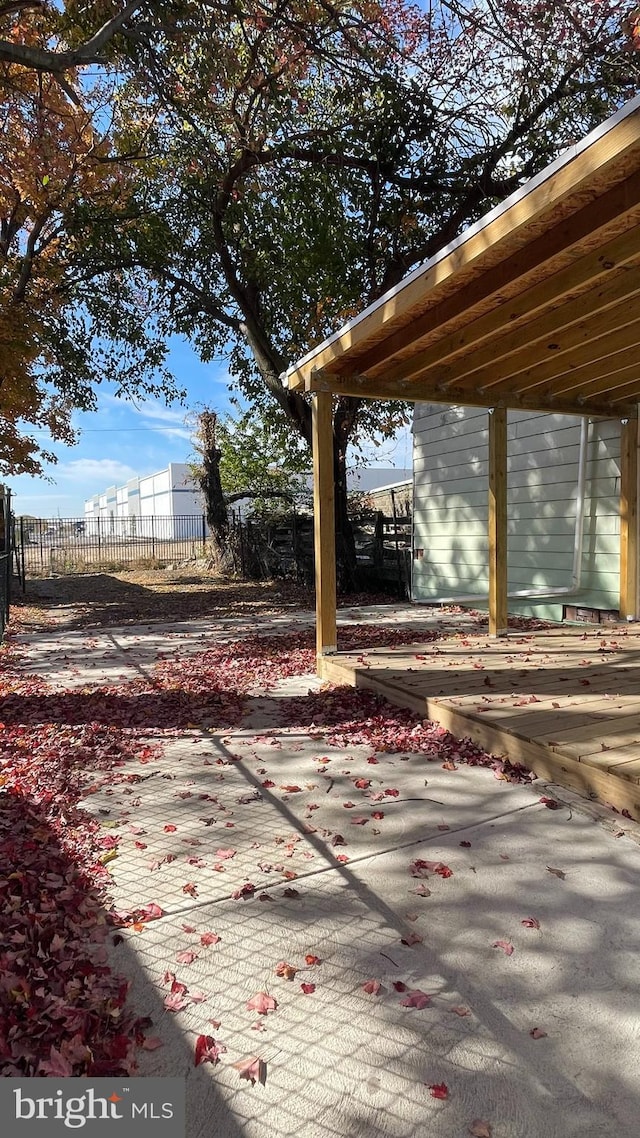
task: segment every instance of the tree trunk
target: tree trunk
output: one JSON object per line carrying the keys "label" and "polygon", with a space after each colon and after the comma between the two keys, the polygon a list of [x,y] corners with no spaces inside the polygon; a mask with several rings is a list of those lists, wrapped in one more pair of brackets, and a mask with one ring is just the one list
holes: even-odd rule
{"label": "tree trunk", "polygon": [[221,572],[229,572],[234,568],[229,539],[229,520],[227,507],[222,488],[219,465],[222,452],[217,448],[215,435],[216,415],[212,412],[203,412],[200,416],[199,426],[200,446],[202,457],[202,465],[198,480],[204,496],[206,517],[211,533],[212,546],[217,566]]}

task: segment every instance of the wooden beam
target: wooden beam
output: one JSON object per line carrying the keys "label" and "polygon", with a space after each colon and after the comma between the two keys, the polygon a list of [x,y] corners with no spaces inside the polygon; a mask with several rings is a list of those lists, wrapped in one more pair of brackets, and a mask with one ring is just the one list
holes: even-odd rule
{"label": "wooden beam", "polygon": [[416,402],[438,403],[447,406],[454,404],[490,408],[500,404],[515,410],[595,416],[606,418],[620,418],[640,400],[640,371],[634,389],[626,387],[624,404],[615,403],[608,397],[583,399],[574,398],[571,393],[566,397],[552,398],[547,391],[542,397],[535,389],[531,395],[505,392],[500,389],[485,393],[470,389],[450,389],[444,394],[432,382],[420,381],[401,387],[396,383],[356,375],[344,376],[334,376],[323,371],[315,374],[309,382],[309,391],[323,391],[338,395],[349,395],[364,399],[399,399]]}
{"label": "wooden beam", "polygon": [[489,524],[488,529],[489,551],[489,636],[499,636],[507,632],[507,437],[507,413],[505,408],[495,408],[489,411]]}
{"label": "wooden beam", "polygon": [[637,417],[631,417],[622,421],[621,438],[620,526],[620,619],[635,620],[637,616],[638,560],[638,422]]}
{"label": "wooden beam", "polygon": [[314,531],[316,610],[316,641],[318,668],[323,655],[335,653],[337,649],[336,612],[337,604],[336,581],[335,519],[333,453],[332,398],[331,393],[317,392],[312,398],[312,432],[314,499]]}

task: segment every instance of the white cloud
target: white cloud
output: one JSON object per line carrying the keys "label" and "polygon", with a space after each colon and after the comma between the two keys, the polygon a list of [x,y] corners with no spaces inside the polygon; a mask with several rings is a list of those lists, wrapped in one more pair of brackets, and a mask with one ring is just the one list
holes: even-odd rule
{"label": "white cloud", "polygon": [[[167,438],[177,438],[191,441],[191,433],[184,423],[188,413],[186,408],[172,409],[153,399],[149,399],[140,404],[132,402],[127,404],[127,409],[141,419],[143,427],[150,428]],[[111,402],[115,405],[119,401],[111,396]]]}
{"label": "white cloud", "polygon": [[[57,466],[55,470],[55,481],[85,482],[88,495],[94,492],[102,491],[106,486],[123,483],[132,478],[137,476],[138,472],[133,468],[116,460],[106,459],[81,458]],[[97,486],[93,491],[93,484]]]}
{"label": "white cloud", "polygon": [[[156,400],[149,399],[139,403],[133,402],[127,403],[127,408],[138,415],[153,422],[163,422],[183,426],[188,412],[185,407],[173,409]],[[120,401],[113,399],[114,406]]]}

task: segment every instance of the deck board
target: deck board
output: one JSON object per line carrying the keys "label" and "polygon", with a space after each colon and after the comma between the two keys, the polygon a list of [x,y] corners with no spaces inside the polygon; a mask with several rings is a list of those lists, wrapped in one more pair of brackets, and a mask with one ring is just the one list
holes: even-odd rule
{"label": "deck board", "polygon": [[415,644],[331,655],[320,660],[322,677],[332,682],[367,687],[442,724],[454,734],[470,737],[484,748],[529,766],[541,777],[578,789],[582,794],[628,812],[640,821],[640,625],[614,624],[605,626],[564,626],[532,631],[510,631],[506,636],[491,640],[485,632],[456,629],[454,616],[449,621],[437,620],[442,637],[423,644],[417,631]]}

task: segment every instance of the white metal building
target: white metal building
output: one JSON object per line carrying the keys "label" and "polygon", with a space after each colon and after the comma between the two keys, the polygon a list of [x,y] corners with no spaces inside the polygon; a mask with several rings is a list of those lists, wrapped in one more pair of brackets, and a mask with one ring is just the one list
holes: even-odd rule
{"label": "white metal building", "polygon": [[170,463],[166,469],[144,477],[136,477],[119,487],[113,486],[85,501],[85,532],[98,533],[98,526],[103,533],[121,536],[148,536],[152,529],[157,538],[178,538],[191,536],[194,522],[187,520],[197,516],[203,516],[205,507],[201,492],[192,478],[188,465],[184,463]]}

